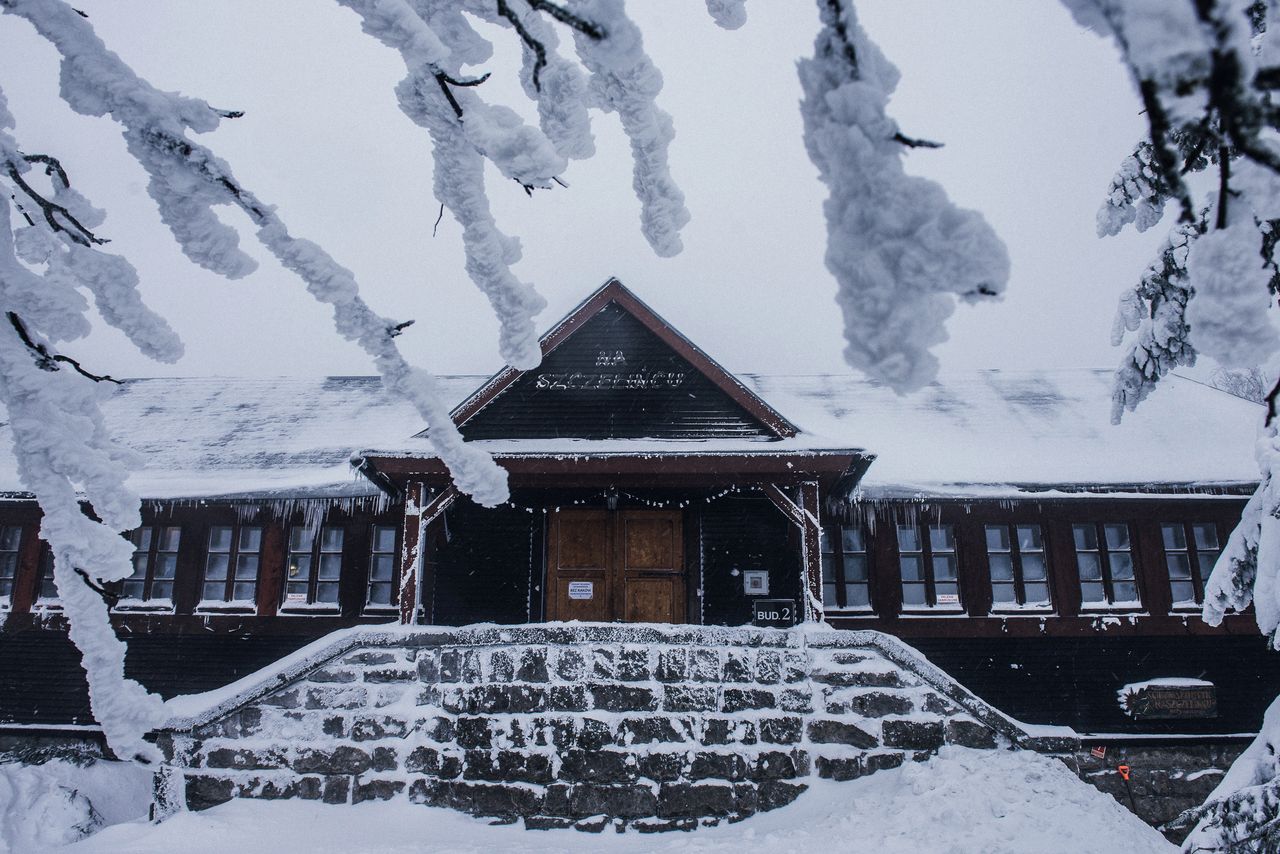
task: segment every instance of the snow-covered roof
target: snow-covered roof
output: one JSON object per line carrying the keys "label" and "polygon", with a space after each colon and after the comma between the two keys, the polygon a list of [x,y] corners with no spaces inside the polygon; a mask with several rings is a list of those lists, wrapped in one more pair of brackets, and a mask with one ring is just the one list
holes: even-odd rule
{"label": "snow-covered roof", "polygon": [[[401,440],[422,428],[421,420],[411,405],[384,390],[378,377],[334,377],[326,378],[160,378],[127,380],[102,406],[111,433],[143,457],[144,468],[130,476],[130,486],[143,498],[173,498],[271,494],[346,495],[371,493],[372,485],[348,465],[351,452],[366,442]],[[461,399],[481,381],[475,376],[439,380],[450,399]],[[21,490],[10,454],[5,454],[0,475],[3,490]],[[8,425],[2,431],[9,441]]]}
{"label": "snow-covered roof", "polygon": [[[868,497],[907,495],[1008,495],[1078,485],[1103,485],[1136,491],[1169,485],[1214,486],[1251,483],[1258,478],[1251,452],[1262,407],[1178,376],[1168,381],[1118,427],[1109,423],[1111,370],[1068,369],[1047,371],[983,371],[951,374],[914,396],[900,397],[876,383],[852,376],[740,376],[744,383],[803,430],[801,436],[776,442],[719,439],[703,442],[554,440],[556,453],[620,452],[633,448],[649,453],[729,452],[768,453],[814,449],[864,449],[877,456],[862,482]],[[144,498],[370,494],[374,488],[348,466],[352,453],[372,448],[429,453],[429,445],[411,438],[424,427],[412,406],[386,392],[374,376],[306,379],[146,379],[126,381],[103,405],[111,431],[146,461],[129,483]],[[458,404],[487,379],[479,376],[452,376],[439,379],[446,401]],[[476,444],[500,453],[537,453],[533,443],[493,440]],[[0,492],[23,490],[8,455],[0,465]]]}
{"label": "snow-covered roof", "polygon": [[1252,452],[1264,407],[1184,377],[1174,375],[1118,425],[1110,424],[1112,369],[1059,369],[1055,370],[989,370],[949,373],[917,394],[901,397],[878,383],[849,375],[744,377],[753,389],[811,435],[845,438],[877,455],[859,487],[866,497],[933,496],[1010,496],[1029,491],[1051,494],[1062,487],[1097,485],[1135,493],[1168,486],[1197,488],[1257,483],[1258,471]]}

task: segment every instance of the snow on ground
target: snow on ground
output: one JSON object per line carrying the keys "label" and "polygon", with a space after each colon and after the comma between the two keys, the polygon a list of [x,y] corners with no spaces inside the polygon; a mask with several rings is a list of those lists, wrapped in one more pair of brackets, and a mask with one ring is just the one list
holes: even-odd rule
{"label": "snow on ground", "polygon": [[152,776],[150,771],[137,765],[104,761],[83,765],[60,759],[36,765],[13,763],[0,764],[0,854],[36,854],[76,841],[99,828],[144,817],[150,804]]}
{"label": "snow on ground", "polygon": [[497,826],[451,811],[397,802],[338,807],[299,801],[236,801],[202,813],[182,813],[159,825],[137,822],[115,826],[65,850],[70,854],[224,854],[228,852],[269,852],[273,854],[489,854],[494,851],[556,854],[605,850],[649,854],[740,854],[744,851],[903,854],[1038,854],[1081,854],[1117,850],[1132,854],[1178,850],[1108,796],[1080,781],[1062,763],[1036,754],[945,748],[937,758],[850,782],[818,781],[793,805],[731,825],[655,835],[634,833],[596,835],[572,830],[524,831],[519,825]]}

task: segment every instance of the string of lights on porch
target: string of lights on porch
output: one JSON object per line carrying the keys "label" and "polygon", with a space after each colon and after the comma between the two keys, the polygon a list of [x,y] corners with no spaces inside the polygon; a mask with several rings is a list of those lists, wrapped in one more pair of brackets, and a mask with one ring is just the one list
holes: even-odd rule
{"label": "string of lights on porch", "polygon": [[612,489],[603,490],[598,493],[555,505],[526,506],[509,500],[503,505],[530,513],[558,511],[567,506],[596,505],[602,500],[608,509],[613,510],[617,508],[618,499],[624,498],[650,508],[685,508],[692,504],[703,501],[708,504],[730,495],[747,491],[759,491],[761,487],[732,485],[716,493],[702,498],[661,500],[642,497],[629,492]]}

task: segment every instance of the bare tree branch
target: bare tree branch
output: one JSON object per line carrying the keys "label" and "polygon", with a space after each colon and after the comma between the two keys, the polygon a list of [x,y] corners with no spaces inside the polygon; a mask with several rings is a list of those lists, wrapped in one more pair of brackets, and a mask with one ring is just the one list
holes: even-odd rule
{"label": "bare tree branch", "polygon": [[59,363],[68,364],[79,374],[96,382],[110,382],[116,384],[124,383],[108,375],[97,375],[85,370],[78,361],[65,355],[50,352],[46,346],[33,340],[20,317],[14,311],[7,311],[6,316],[23,344],[35,354],[35,363],[39,369],[50,372],[59,371]]}
{"label": "bare tree branch", "polygon": [[486,73],[480,77],[462,80],[453,77],[442,71],[436,70],[435,77],[438,84],[459,119],[463,118],[463,110],[448,86],[473,87],[482,84],[490,77],[490,73]]}
{"label": "bare tree branch", "polygon": [[[89,229],[82,225],[68,209],[46,198],[28,184],[22,176],[17,164],[10,162],[5,165],[9,177],[36,206],[40,208],[46,222],[53,231],[64,234],[74,242],[82,246],[101,245],[110,241],[95,236]],[[47,155],[23,155],[25,162],[44,164],[46,174],[59,180],[65,189],[70,186],[66,173],[58,160]]]}
{"label": "bare tree branch", "polygon": [[597,41],[605,38],[607,34],[602,26],[567,10],[549,0],[527,0],[531,9],[538,11],[545,11],[553,18],[563,24],[572,28]]}
{"label": "bare tree branch", "polygon": [[893,137],[894,141],[911,148],[930,148],[935,149],[944,147],[944,143],[925,139],[920,139],[909,137],[898,131]]}
{"label": "bare tree branch", "polygon": [[497,8],[498,14],[507,20],[512,26],[526,46],[533,52],[535,59],[531,77],[535,91],[541,92],[540,81],[540,72],[547,64],[545,44],[533,37],[525,27],[519,17],[505,0],[497,0]]}

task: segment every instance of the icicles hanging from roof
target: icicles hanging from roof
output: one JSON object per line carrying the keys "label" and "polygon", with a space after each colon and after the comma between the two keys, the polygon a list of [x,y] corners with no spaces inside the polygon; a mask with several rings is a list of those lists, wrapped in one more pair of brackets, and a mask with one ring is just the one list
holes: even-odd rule
{"label": "icicles hanging from roof", "polygon": [[227,506],[235,513],[238,520],[243,523],[265,518],[285,522],[301,517],[303,526],[313,531],[318,529],[331,514],[377,516],[389,511],[398,503],[385,493],[361,495],[309,497],[286,497],[255,499],[227,499],[222,501],[198,499],[159,501],[147,501],[148,508],[153,512],[183,507],[215,505]]}

